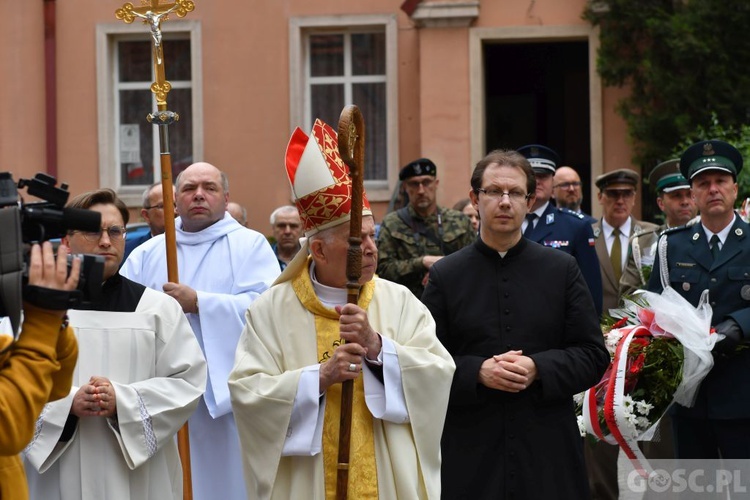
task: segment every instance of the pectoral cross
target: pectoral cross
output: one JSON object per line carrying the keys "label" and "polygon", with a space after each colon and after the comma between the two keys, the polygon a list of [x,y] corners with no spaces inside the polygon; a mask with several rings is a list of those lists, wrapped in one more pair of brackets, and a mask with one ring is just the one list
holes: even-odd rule
{"label": "pectoral cross", "polygon": [[125,3],[122,8],[116,10],[115,17],[129,24],[137,18],[143,19],[144,24],[148,24],[153,38],[153,45],[155,81],[150,88],[156,97],[158,110],[166,109],[166,97],[171,88],[171,84],[166,80],[163,61],[161,22],[168,20],[168,15],[173,12],[179,17],[184,17],[196,8],[193,0],[176,0],[172,3],[160,4],[160,0],[142,0],[144,4],[140,7],[134,7],[132,3]]}

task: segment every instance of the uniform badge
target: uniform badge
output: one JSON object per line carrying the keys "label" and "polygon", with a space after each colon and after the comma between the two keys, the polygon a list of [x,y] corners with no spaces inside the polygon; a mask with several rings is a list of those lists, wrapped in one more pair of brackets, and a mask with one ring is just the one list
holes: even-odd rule
{"label": "uniform badge", "polygon": [[685,268],[691,268],[695,266],[697,264],[693,263],[688,263],[676,262],[676,267]]}
{"label": "uniform badge", "polygon": [[735,231],[734,231],[737,236],[742,236],[743,234],[743,230],[740,228],[736,228]]}
{"label": "uniform badge", "polygon": [[740,295],[743,300],[750,301],[750,285],[744,285],[741,289]]}
{"label": "uniform badge", "polygon": [[689,283],[685,282],[682,285],[682,287],[683,291],[687,292],[690,290],[691,286]]}
{"label": "uniform badge", "polygon": [[546,224],[549,225],[554,223],[555,218],[554,213],[551,213],[546,216]]}
{"label": "uniform badge", "polygon": [[703,156],[714,156],[715,152],[713,148],[713,146],[710,142],[703,145]]}
{"label": "uniform badge", "polygon": [[699,233],[694,233],[692,239],[694,240],[692,241],[697,241],[699,239],[700,235]]}
{"label": "uniform badge", "polygon": [[599,227],[594,227],[593,230],[594,237],[597,238],[600,236],[601,232],[601,228]]}

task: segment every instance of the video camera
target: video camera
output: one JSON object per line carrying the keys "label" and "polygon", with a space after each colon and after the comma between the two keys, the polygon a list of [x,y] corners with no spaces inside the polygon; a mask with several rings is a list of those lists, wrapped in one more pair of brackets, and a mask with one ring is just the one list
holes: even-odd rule
{"label": "video camera", "polygon": [[[23,296],[27,293],[28,267],[30,252],[30,244],[63,237],[69,230],[77,230],[95,232],[101,229],[101,214],[96,211],[64,207],[69,196],[67,183],[57,187],[55,177],[40,172],[32,179],[20,179],[17,187],[10,172],[0,172],[0,226],[2,233],[0,240],[0,316],[9,316],[14,333],[18,331]],[[81,255],[81,267],[77,290],[67,293],[65,308],[71,308],[97,299],[101,292],[101,283],[103,279],[104,257],[92,255]],[[44,201],[24,204],[17,190],[26,187],[27,193]],[[35,298],[39,306],[60,309],[59,304],[44,303],[52,298],[37,294]],[[68,269],[71,261],[69,256]]]}

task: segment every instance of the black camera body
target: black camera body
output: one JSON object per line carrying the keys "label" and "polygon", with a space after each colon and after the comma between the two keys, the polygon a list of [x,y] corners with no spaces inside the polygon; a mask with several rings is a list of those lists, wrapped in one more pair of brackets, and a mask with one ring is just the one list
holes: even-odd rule
{"label": "black camera body", "polygon": [[[0,172],[0,241],[0,316],[9,316],[15,333],[18,331],[22,301],[25,297],[40,306],[55,309],[73,308],[83,303],[95,301],[101,292],[104,263],[104,257],[92,255],[83,255],[77,291],[59,294],[36,287],[26,287],[30,244],[63,237],[69,230],[100,231],[101,214],[95,211],[65,207],[69,194],[66,183],[58,187],[56,178],[40,172],[32,179],[20,179],[17,186],[9,172]],[[17,190],[25,187],[29,194],[44,201],[24,204]]]}

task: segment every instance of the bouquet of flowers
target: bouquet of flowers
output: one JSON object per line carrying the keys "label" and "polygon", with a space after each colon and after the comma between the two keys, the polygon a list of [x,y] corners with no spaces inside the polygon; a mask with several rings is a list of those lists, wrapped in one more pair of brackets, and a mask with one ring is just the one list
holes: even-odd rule
{"label": "bouquet of flowers", "polygon": [[580,408],[579,427],[599,439],[620,446],[638,470],[648,471],[648,465],[636,442],[653,440],[658,421],[674,401],[688,407],[693,405],[700,383],[713,366],[712,347],[718,339],[711,331],[710,323],[712,312],[705,293],[698,307],[694,307],[670,287],[666,287],[662,294],[640,291],[630,300],[626,299],[624,308],[612,312],[622,318],[605,333],[605,343],[612,357],[612,362],[599,383],[575,398]]}

